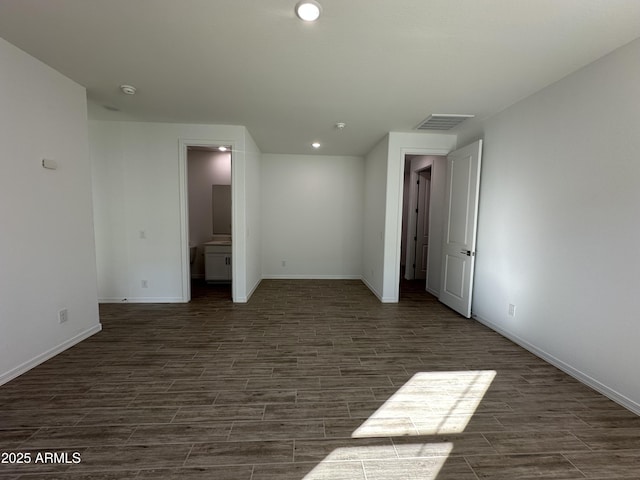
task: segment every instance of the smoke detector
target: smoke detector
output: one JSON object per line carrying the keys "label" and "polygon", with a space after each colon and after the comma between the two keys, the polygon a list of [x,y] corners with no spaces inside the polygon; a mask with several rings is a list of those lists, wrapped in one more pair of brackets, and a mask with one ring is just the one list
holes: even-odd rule
{"label": "smoke detector", "polygon": [[120,89],[124,94],[129,95],[134,95],[136,92],[136,87],[135,87],[131,85],[124,84],[120,86]]}

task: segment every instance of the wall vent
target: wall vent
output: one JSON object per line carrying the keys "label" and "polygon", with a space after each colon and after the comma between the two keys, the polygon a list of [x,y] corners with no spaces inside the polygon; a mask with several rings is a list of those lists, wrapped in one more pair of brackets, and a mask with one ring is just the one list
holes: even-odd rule
{"label": "wall vent", "polygon": [[461,114],[433,114],[414,128],[417,130],[449,130],[458,125],[468,118],[473,118],[475,115]]}

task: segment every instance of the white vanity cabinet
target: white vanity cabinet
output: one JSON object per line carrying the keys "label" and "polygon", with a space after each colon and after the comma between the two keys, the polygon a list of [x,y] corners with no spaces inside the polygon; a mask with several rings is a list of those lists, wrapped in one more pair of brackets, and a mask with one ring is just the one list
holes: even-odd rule
{"label": "white vanity cabinet", "polygon": [[230,282],[232,278],[231,259],[232,259],[231,250],[231,245],[215,245],[205,244],[205,280],[213,282]]}

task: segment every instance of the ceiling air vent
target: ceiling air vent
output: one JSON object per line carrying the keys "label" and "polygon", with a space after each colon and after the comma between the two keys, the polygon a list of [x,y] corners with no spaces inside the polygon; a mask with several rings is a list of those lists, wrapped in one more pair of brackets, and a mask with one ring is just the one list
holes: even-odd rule
{"label": "ceiling air vent", "polygon": [[474,115],[458,114],[432,114],[425,120],[416,127],[416,130],[448,130],[458,125],[466,119],[475,117]]}

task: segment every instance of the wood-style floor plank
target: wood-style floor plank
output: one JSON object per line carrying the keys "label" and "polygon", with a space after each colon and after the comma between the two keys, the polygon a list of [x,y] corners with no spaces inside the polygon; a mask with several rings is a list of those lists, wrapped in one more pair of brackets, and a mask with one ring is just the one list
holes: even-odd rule
{"label": "wood-style floor plank", "polygon": [[[100,309],[103,331],[0,388],[0,452],[30,454],[30,464],[0,463],[0,480],[111,480],[134,479],[299,480],[308,479],[391,480],[640,479],[640,418],[480,324],[457,315],[414,284],[404,283],[399,304],[381,304],[359,280],[264,280],[247,304],[232,304],[228,287],[195,284],[191,304],[104,304]],[[35,462],[36,455],[55,454],[58,461]],[[75,452],[80,456],[80,463],[60,461]]]}

